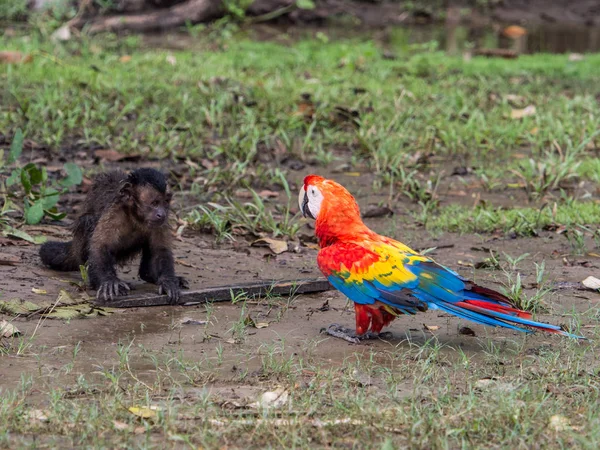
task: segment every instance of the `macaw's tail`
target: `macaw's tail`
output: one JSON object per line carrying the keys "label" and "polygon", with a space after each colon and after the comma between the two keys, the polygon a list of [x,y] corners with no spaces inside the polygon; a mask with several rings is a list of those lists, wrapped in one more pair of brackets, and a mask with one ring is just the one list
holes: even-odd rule
{"label": "macaw's tail", "polygon": [[508,328],[528,333],[532,332],[531,328],[578,339],[588,339],[570,333],[564,330],[559,326],[533,321],[531,313],[516,308],[507,297],[493,290],[470,283],[465,291],[465,300],[454,303],[444,302],[435,303],[438,308],[452,314],[481,324]]}

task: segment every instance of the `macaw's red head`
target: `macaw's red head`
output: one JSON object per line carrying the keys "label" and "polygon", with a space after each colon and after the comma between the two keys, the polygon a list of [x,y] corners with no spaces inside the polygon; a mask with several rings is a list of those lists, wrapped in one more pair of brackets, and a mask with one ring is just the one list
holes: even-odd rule
{"label": "macaw's red head", "polygon": [[357,232],[359,228],[363,228],[358,205],[352,195],[342,186],[334,181],[315,175],[309,175],[305,177],[303,186],[300,190],[299,197],[299,206],[303,215],[316,220],[316,233],[320,240],[340,237],[344,235]]}

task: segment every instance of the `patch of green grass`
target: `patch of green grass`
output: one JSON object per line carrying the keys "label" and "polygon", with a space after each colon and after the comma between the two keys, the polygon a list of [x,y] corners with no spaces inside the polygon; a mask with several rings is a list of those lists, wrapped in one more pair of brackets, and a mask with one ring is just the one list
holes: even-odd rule
{"label": "patch of green grass", "polygon": [[570,226],[600,223],[600,204],[594,202],[573,201],[568,204],[558,206],[554,209],[548,205],[541,208],[522,208],[506,209],[487,206],[480,206],[473,209],[458,205],[451,205],[441,208],[437,214],[430,218],[427,224],[428,228],[434,230],[440,229],[446,231],[465,233],[488,233],[496,231],[507,232],[513,232],[520,236],[527,236],[536,235],[538,231],[550,225],[559,225]]}
{"label": "patch of green grass", "polygon": [[[530,352],[521,342],[510,342],[499,345],[483,337],[473,344],[479,351],[472,353],[441,344],[435,337],[425,341],[404,343],[393,349],[368,349],[331,364],[316,357],[312,351],[325,343],[303,343],[303,350],[289,351],[283,341],[263,344],[249,354],[227,352],[227,364],[222,359],[225,346],[210,355],[187,354],[181,350],[156,351],[130,343],[120,343],[110,364],[94,367],[94,374],[75,371],[80,354],[65,355],[66,365],[55,368],[55,375],[62,377],[59,385],[44,386],[42,378],[27,376],[13,389],[3,390],[0,399],[0,445],[11,448],[31,445],[33,435],[37,446],[152,447],[177,443],[192,447],[217,448],[225,439],[231,447],[279,446],[283,448],[355,445],[370,449],[407,447],[432,448],[541,446],[545,448],[594,448],[600,441],[597,390],[593,388],[598,367],[594,357],[598,350],[596,344],[577,345],[565,339],[550,347],[534,347]],[[232,362],[246,383],[241,387],[219,379],[218,370],[223,362],[229,369]],[[257,403],[264,392],[279,392],[285,395],[278,406]],[[146,408],[147,417],[142,419],[129,410],[133,408]],[[153,376],[140,378],[139,366],[149,369]],[[256,358],[258,371],[248,372]]]}
{"label": "patch of green grass", "polygon": [[[228,40],[226,51],[209,50],[209,45],[200,45],[200,50],[172,52],[139,48],[133,41],[116,44],[110,36],[52,45],[30,36],[28,40],[17,38],[1,38],[2,47],[34,53],[33,64],[6,67],[0,78],[5,87],[1,93],[0,128],[12,131],[21,126],[29,137],[56,150],[67,142],[95,143],[124,152],[140,152],[162,157],[187,156],[198,162],[202,158],[218,162],[222,178],[230,172],[235,184],[240,178],[261,176],[251,173],[259,154],[263,157],[278,147],[303,158],[331,158],[329,148],[341,146],[379,172],[404,166],[416,152],[434,152],[441,156],[491,166],[510,160],[513,152],[526,147],[534,159],[541,158],[556,145],[565,149],[568,142],[579,142],[594,132],[600,113],[592,86],[597,80],[598,55],[589,55],[582,61],[570,63],[565,55],[531,55],[510,61],[475,58],[468,62],[426,49],[403,54],[396,60],[384,59],[376,43],[359,38],[335,42],[303,41],[288,46],[244,40]],[[521,120],[510,119],[510,98],[516,95],[536,107],[536,114]],[[358,129],[334,114],[338,105],[358,113]],[[304,115],[299,108],[302,94],[310,94],[314,113]],[[126,63],[119,57],[132,56]]]}

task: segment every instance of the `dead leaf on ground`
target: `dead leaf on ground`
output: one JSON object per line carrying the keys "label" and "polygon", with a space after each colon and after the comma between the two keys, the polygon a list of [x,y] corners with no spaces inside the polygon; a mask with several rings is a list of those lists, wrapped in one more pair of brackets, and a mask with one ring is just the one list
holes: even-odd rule
{"label": "dead leaf on ground", "polygon": [[567,430],[571,428],[570,424],[569,419],[561,415],[553,415],[550,419],[548,426],[552,431],[558,432]]}
{"label": "dead leaf on ground", "polygon": [[130,61],[131,61],[132,58],[131,55],[124,55],[120,57],[119,60],[122,63],[126,63]]}
{"label": "dead leaf on ground", "polygon": [[148,407],[143,407],[133,406],[128,408],[129,412],[137,416],[146,419],[151,418],[155,418],[158,416],[158,412],[162,409],[156,405],[151,405]]}
{"label": "dead leaf on ground", "polygon": [[130,428],[129,424],[117,420],[113,420],[113,427],[118,431],[126,431],[130,429]]}
{"label": "dead leaf on ground", "polygon": [[69,25],[63,25],[52,33],[50,37],[51,40],[56,42],[59,41],[64,42],[70,40],[72,35]]}
{"label": "dead leaf on ground", "polygon": [[250,404],[247,406],[254,408],[278,408],[283,406],[287,403],[289,398],[289,394],[287,390],[283,387],[279,387],[273,391],[268,391],[262,394],[258,400],[258,401]]}
{"label": "dead leaf on ground", "polygon": [[29,63],[33,61],[33,56],[29,54],[26,55],[20,52],[14,51],[0,51],[0,63],[12,64],[25,63]]}
{"label": "dead leaf on ground", "polygon": [[504,96],[504,97],[508,103],[512,106],[517,108],[522,107],[525,103],[526,105],[526,98],[522,96],[513,94],[508,94]]}
{"label": "dead leaf on ground", "polygon": [[101,149],[94,151],[94,157],[105,160],[111,162],[115,162],[127,160],[128,161],[133,161],[141,158],[141,154],[124,154],[120,153],[113,149]]}
{"label": "dead leaf on ground", "polygon": [[33,288],[32,287],[32,292],[36,294],[42,295],[46,295],[47,293],[47,291],[43,289]]}
{"label": "dead leaf on ground", "polygon": [[582,281],[582,284],[587,288],[591,290],[599,291],[600,289],[600,279],[597,278],[592,276],[588,277]]}
{"label": "dead leaf on ground", "polygon": [[505,392],[509,392],[515,389],[515,387],[512,383],[503,382],[493,378],[484,378],[477,381],[474,385],[475,388],[482,391],[490,391]]}
{"label": "dead leaf on ground", "polygon": [[514,119],[520,119],[526,117],[531,116],[536,114],[536,110],[535,106],[531,105],[528,106],[522,109],[513,109],[511,112],[511,118]]}
{"label": "dead leaf on ground", "polygon": [[251,246],[260,247],[267,247],[275,254],[280,254],[288,251],[288,243],[285,241],[269,238],[262,238],[252,242]]}
{"label": "dead leaf on ground", "polygon": [[32,421],[47,422],[49,421],[48,417],[48,413],[45,411],[37,409],[33,410],[30,410],[26,415],[27,418]]}
{"label": "dead leaf on ground", "polygon": [[3,237],[5,236],[0,236],[0,247],[3,246],[26,246],[31,245],[31,243],[27,241],[15,238]]}
{"label": "dead leaf on ground", "polygon": [[423,329],[428,331],[432,332],[436,331],[440,329],[440,326],[434,326],[436,325],[431,326],[429,325],[423,324]]}
{"label": "dead leaf on ground", "polygon": [[0,321],[0,337],[9,338],[18,336],[22,334],[14,325],[4,320]]}
{"label": "dead leaf on ground", "polygon": [[175,56],[171,54],[170,54],[166,56],[166,60],[170,65],[175,66],[177,61],[176,60]]}
{"label": "dead leaf on ground", "polygon": [[262,191],[258,193],[259,197],[264,198],[275,198],[279,197],[279,192],[268,190],[262,190]]}
{"label": "dead leaf on ground", "polygon": [[385,206],[376,206],[378,207],[373,207],[366,210],[367,211],[363,214],[363,218],[370,218],[385,217],[393,215],[393,212],[389,207]]}
{"label": "dead leaf on ground", "polygon": [[4,253],[0,253],[0,265],[15,265],[21,262],[21,258],[18,256]]}
{"label": "dead leaf on ground", "polygon": [[183,266],[198,269],[202,269],[196,265],[180,259],[176,259],[175,262]]}
{"label": "dead leaf on ground", "polygon": [[255,322],[248,314],[244,320],[244,325],[259,329],[268,327],[270,323],[264,322]]}

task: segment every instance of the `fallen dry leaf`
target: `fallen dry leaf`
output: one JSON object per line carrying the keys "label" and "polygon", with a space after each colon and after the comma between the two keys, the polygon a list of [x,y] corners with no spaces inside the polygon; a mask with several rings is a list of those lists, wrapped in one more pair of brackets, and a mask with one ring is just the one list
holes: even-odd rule
{"label": "fallen dry leaf", "polygon": [[29,63],[33,61],[33,56],[29,54],[25,55],[23,53],[14,51],[0,51],[0,63],[12,64],[25,63]]}
{"label": "fallen dry leaf", "polygon": [[370,208],[363,214],[363,218],[375,218],[380,217],[389,216],[393,215],[393,212],[389,207],[385,206],[379,206],[377,207]]}
{"label": "fallen dry leaf", "polygon": [[156,405],[151,405],[148,407],[136,407],[138,406],[128,407],[128,411],[137,416],[145,419],[150,418],[155,418],[158,416],[158,412],[162,409]]}
{"label": "fallen dry leaf", "polygon": [[130,61],[131,61],[132,58],[131,55],[124,55],[120,57],[119,60],[122,63],[126,63]]}
{"label": "fallen dry leaf", "polygon": [[21,333],[15,326],[8,322],[4,320],[3,320],[1,321],[0,322],[0,337],[8,338],[13,337],[15,337],[21,335]]}
{"label": "fallen dry leaf", "polygon": [[4,253],[0,253],[0,265],[15,265],[21,262],[21,258],[18,256]]}
{"label": "fallen dry leaf", "polygon": [[174,55],[170,54],[166,56],[166,60],[170,65],[175,66],[176,64],[176,59]]}
{"label": "fallen dry leaf", "polygon": [[269,326],[269,323],[265,322],[255,322],[248,314],[244,320],[244,325],[246,326],[250,326],[258,329],[265,328]]}
{"label": "fallen dry leaf", "polygon": [[593,290],[600,290],[600,279],[597,278],[592,276],[588,277],[582,281],[582,284],[587,288]]}
{"label": "fallen dry leaf", "polygon": [[120,153],[113,149],[100,149],[95,151],[94,152],[94,157],[102,159],[111,162],[116,162],[124,160],[134,160],[138,159],[142,156],[138,154],[127,154],[127,155]]}
{"label": "fallen dry leaf", "polygon": [[431,326],[424,324],[423,325],[423,329],[431,332],[436,331],[440,329],[440,326]]}
{"label": "fallen dry leaf", "polygon": [[37,410],[32,410],[27,413],[27,418],[32,421],[47,422],[49,421],[47,412],[42,410],[36,409]]}
{"label": "fallen dry leaf", "polygon": [[260,247],[267,247],[275,254],[280,254],[284,252],[288,251],[288,244],[286,241],[269,238],[262,238],[252,242],[251,246]]}
{"label": "fallen dry leaf", "polygon": [[558,432],[567,430],[571,428],[570,425],[569,420],[565,417],[561,415],[553,415],[550,419],[548,426],[551,430]]}
{"label": "fallen dry leaf", "polygon": [[528,106],[522,109],[513,109],[511,112],[511,118],[514,119],[519,119],[530,116],[535,115],[536,111],[536,110],[535,106],[531,105]]}
{"label": "fallen dry leaf", "polygon": [[53,41],[60,41],[64,42],[67,41],[71,39],[71,31],[69,25],[64,25],[62,26],[52,33],[50,39]]}
{"label": "fallen dry leaf", "polygon": [[263,190],[257,195],[262,198],[277,198],[279,195],[279,193],[275,191],[267,190]]}
{"label": "fallen dry leaf", "polygon": [[43,289],[33,288],[32,287],[32,292],[36,294],[42,295],[46,295],[47,293],[47,291]]}
{"label": "fallen dry leaf", "polygon": [[130,426],[126,423],[117,420],[113,420],[113,426],[116,430],[120,431],[124,431],[129,430]]}
{"label": "fallen dry leaf", "polygon": [[278,408],[283,406],[287,403],[289,398],[289,392],[281,386],[273,391],[268,391],[262,394],[258,400],[258,401],[250,404],[247,406],[254,408]]}

